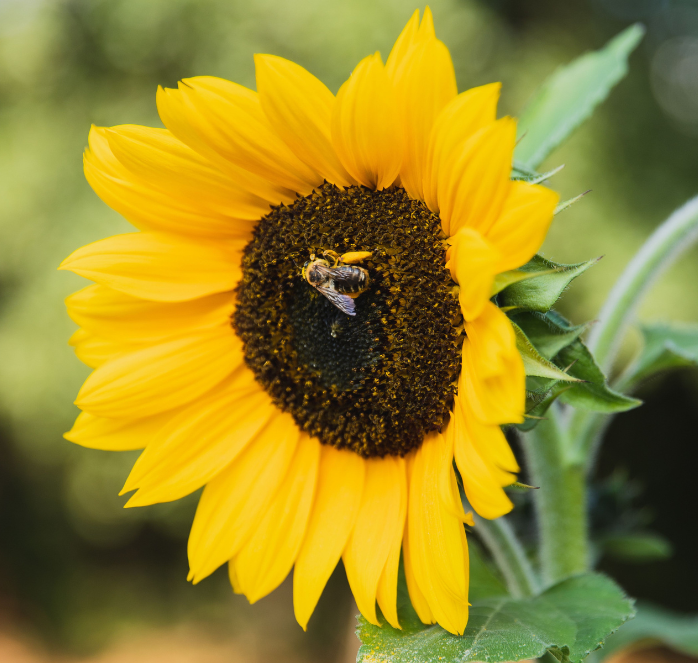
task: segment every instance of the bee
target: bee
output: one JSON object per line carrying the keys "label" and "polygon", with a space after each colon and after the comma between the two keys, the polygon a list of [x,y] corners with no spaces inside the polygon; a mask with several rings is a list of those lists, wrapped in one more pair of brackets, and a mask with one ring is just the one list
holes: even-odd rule
{"label": "bee", "polygon": [[336,252],[327,250],[322,253],[324,258],[317,258],[312,254],[309,261],[305,263],[302,272],[303,278],[342,312],[351,316],[356,316],[355,305],[353,298],[357,297],[369,287],[369,275],[367,270],[351,264],[369,258],[372,252],[352,252],[339,256]]}

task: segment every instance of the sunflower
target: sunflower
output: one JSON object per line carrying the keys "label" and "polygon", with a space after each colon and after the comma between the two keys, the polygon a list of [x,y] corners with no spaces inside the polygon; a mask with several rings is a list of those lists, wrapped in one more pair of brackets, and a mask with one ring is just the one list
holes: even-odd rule
{"label": "sunflower", "polygon": [[[190,579],[197,583],[227,562],[233,588],[253,602],[273,591],[293,569],[295,617],[304,629],[340,557],[360,611],[368,621],[379,625],[376,603],[386,621],[399,629],[396,601],[399,563],[402,557],[410,598],[421,620],[461,635],[468,620],[468,552],[464,524],[473,522],[462,506],[454,460],[467,501],[485,518],[497,518],[513,507],[503,489],[520,469],[499,426],[523,421],[526,377],[511,322],[491,298],[496,275],[526,263],[542,245],[558,198],[545,187],[509,179],[517,125],[512,118],[496,119],[499,83],[458,93],[450,53],[436,37],[428,7],[421,21],[416,11],[397,40],[385,64],[377,52],[361,61],[336,96],[304,68],[271,54],[255,56],[257,92],[219,78],[197,76],[156,94],[164,130],[133,125],[91,129],[84,161],[87,180],[100,197],[138,229],[79,248],[60,265],[95,282],[67,299],[69,313],[80,328],[71,340],[80,359],[94,369],[76,398],[82,412],[66,438],[83,446],[108,450],[143,449],[124,486],[131,507],[175,500],[203,488],[188,544]],[[318,265],[329,280],[310,284],[308,265]],[[350,299],[353,316],[337,305]],[[365,287],[349,288],[361,273]]]}

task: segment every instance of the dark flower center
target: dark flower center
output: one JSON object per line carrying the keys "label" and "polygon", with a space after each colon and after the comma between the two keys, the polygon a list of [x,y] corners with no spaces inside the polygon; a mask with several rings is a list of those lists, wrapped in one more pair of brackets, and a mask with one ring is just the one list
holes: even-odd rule
{"label": "dark flower center", "polygon": [[[361,187],[342,189],[326,183],[311,195],[275,208],[261,219],[244,254],[242,279],[237,289],[237,306],[232,318],[233,327],[244,343],[245,361],[279,409],[291,413],[299,427],[326,444],[350,449],[365,457],[403,455],[421,444],[425,434],[442,426],[451,410],[460,364],[460,310],[445,263],[445,248],[439,218],[421,202],[410,199],[402,187],[378,192]],[[337,252],[371,251],[371,257],[356,264],[369,272],[369,288],[354,299],[355,316],[343,312],[302,276],[302,269],[314,253],[319,259],[326,250]]]}

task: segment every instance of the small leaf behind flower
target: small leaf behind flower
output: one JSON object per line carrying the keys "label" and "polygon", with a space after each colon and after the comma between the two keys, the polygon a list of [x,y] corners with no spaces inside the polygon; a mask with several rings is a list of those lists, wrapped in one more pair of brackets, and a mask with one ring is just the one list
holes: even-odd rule
{"label": "small leaf behind flower", "polygon": [[562,370],[552,362],[548,360],[540,354],[522,330],[516,323],[512,322],[516,338],[517,348],[523,360],[526,375],[540,377],[554,380],[558,380],[574,382],[579,380],[578,379]]}
{"label": "small leaf behind flower", "polygon": [[551,151],[561,143],[585,120],[591,115],[595,107],[605,99],[611,90],[627,73],[627,61],[630,54],[638,44],[644,33],[644,28],[639,24],[634,24],[619,34],[600,50],[583,55],[568,65],[557,70],[542,86],[520,115],[519,135],[524,137],[517,147],[515,155],[522,168],[534,170]]}
{"label": "small leaf behind flower", "polygon": [[[498,304],[503,307],[508,306],[530,311],[547,312],[555,303],[573,279],[582,274],[600,259],[596,258],[583,263],[568,265],[558,264],[537,255],[518,270],[514,270],[499,275],[494,283],[500,283],[504,286],[498,296]],[[505,285],[507,279],[511,282]]]}
{"label": "small leaf behind flower", "polygon": [[589,573],[570,578],[550,588],[538,596],[522,599],[503,596],[473,600],[468,624],[463,636],[454,636],[437,625],[427,626],[415,622],[411,605],[406,612],[400,612],[402,632],[387,625],[376,627],[359,617],[358,635],[362,643],[356,663],[465,663],[473,661],[485,661],[495,663],[541,657],[548,649],[555,649],[574,662],[582,660],[587,654],[602,645],[605,638],[634,614],[632,602],[612,580],[600,574]]}
{"label": "small leaf behind flower", "polygon": [[671,323],[654,323],[640,326],[644,342],[643,348],[631,371],[633,381],[641,380],[659,371],[673,368],[698,365],[698,325]]}

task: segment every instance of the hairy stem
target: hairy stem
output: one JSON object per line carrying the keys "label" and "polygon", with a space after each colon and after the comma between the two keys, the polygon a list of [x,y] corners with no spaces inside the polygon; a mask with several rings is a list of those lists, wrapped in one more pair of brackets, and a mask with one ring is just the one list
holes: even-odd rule
{"label": "hairy stem", "polygon": [[494,560],[504,576],[508,589],[513,596],[520,598],[536,595],[539,591],[539,584],[534,571],[524,551],[509,522],[503,517],[493,520],[486,520],[477,515],[474,515],[477,533],[492,555]]}
{"label": "hairy stem", "polygon": [[[599,323],[592,330],[587,343],[598,364],[606,374],[610,371],[621,342],[640,302],[649,288],[698,238],[698,197],[695,197],[673,213],[647,240],[628,265],[612,289],[599,314]],[[598,443],[598,432],[604,428],[598,420],[607,415],[580,410],[576,410],[569,415],[568,434],[573,441],[575,461],[589,468]]]}
{"label": "hairy stem", "polygon": [[570,442],[565,430],[560,424],[560,408],[555,404],[549,411],[546,419],[540,422],[537,427],[524,436],[524,447],[532,483],[540,487],[533,495],[538,522],[539,536],[539,552],[544,585],[548,586],[574,574],[586,571],[589,563],[589,546],[587,536],[586,492],[584,468],[573,461],[570,452]]}

